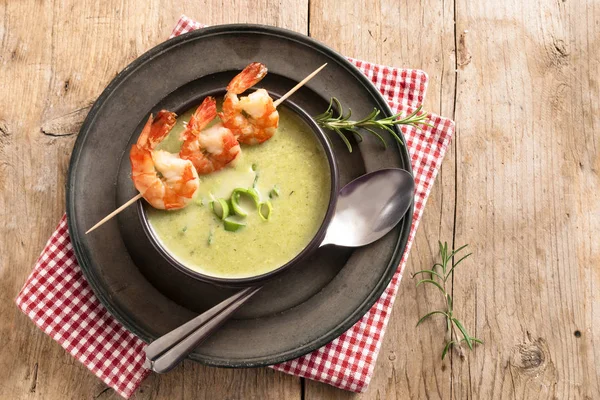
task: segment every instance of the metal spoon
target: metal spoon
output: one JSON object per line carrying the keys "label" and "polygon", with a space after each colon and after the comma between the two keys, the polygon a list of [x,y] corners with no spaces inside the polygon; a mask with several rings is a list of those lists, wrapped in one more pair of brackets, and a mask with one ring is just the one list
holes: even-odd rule
{"label": "metal spoon", "polygon": [[[362,176],[352,181],[342,188],[339,195],[335,213],[331,221],[321,246],[331,244],[346,247],[360,247],[371,243],[381,238],[398,224],[412,204],[415,183],[411,174],[402,169],[382,169]],[[146,367],[158,373],[168,372],[180,362],[210,335],[250,298],[262,288],[260,287],[249,287],[239,292],[183,325],[168,333],[151,343],[146,349]]]}

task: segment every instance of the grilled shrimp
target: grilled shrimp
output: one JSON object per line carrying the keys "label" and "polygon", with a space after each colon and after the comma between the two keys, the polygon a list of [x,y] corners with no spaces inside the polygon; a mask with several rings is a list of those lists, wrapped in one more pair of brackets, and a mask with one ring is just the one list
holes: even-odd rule
{"label": "grilled shrimp", "polygon": [[256,62],[248,65],[244,70],[234,77],[227,87],[227,93],[224,100],[222,111],[219,116],[224,126],[232,131],[240,143],[252,145],[261,143],[271,138],[276,132],[279,121],[279,116],[272,99],[266,90],[259,89],[244,97],[238,98],[238,96],[262,80],[267,72],[266,66]]}
{"label": "grilled shrimp", "polygon": [[182,135],[183,143],[179,154],[182,159],[191,161],[199,174],[208,174],[223,168],[233,161],[242,153],[238,142],[232,131],[222,125],[222,123],[218,123],[208,129],[202,130],[217,116],[216,105],[216,100],[212,97],[207,97],[194,113]]}
{"label": "grilled shrimp", "polygon": [[178,155],[160,150],[155,150],[156,146],[166,137],[176,122],[176,114],[163,110],[157,114],[156,119],[150,116],[139,137],[137,143],[133,145],[130,151],[130,159],[132,170],[132,178],[136,188],[153,207],[167,210],[183,208],[190,202],[199,186],[199,180],[198,175],[191,161],[181,159]]}

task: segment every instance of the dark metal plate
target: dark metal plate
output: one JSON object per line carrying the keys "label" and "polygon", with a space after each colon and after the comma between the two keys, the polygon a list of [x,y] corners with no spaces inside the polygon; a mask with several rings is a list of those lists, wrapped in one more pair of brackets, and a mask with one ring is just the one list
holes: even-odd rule
{"label": "dark metal plate", "polygon": [[[135,206],[87,236],[84,231],[135,194],[129,176],[128,153],[149,113],[161,108],[178,109],[202,98],[202,94],[224,88],[229,79],[251,61],[261,61],[269,67],[269,75],[259,85],[275,93],[282,94],[324,62],[329,65],[291,99],[313,116],[324,111],[331,96],[336,96],[357,115],[366,115],[376,106],[387,116],[391,111],[383,98],[367,78],[343,57],[308,37],[284,29],[254,25],[223,25],[203,29],[174,38],[152,49],[132,63],[113,80],[95,103],[82,127],[72,154],[67,191],[67,208],[69,229],[78,260],[95,293],[111,313],[131,331],[148,342],[169,331],[231,294],[232,290],[201,283],[176,270],[158,255],[143,232]],[[192,354],[190,358],[209,365],[233,367],[248,367],[269,365],[295,358],[323,346],[352,326],[375,302],[388,284],[399,262],[407,241],[412,215],[412,208],[396,229],[378,242],[357,250],[327,247],[318,250],[314,255],[272,281],[215,334]],[[368,138],[350,154],[338,137],[330,135],[337,159],[341,186],[365,172],[388,167],[400,167],[411,171],[409,155],[403,147],[392,145],[385,152],[379,142]]]}

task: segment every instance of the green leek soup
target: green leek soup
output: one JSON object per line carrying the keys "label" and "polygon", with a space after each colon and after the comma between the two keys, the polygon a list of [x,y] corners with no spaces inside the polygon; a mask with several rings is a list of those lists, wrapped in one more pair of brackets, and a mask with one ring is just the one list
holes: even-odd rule
{"label": "green leek soup", "polygon": [[[193,202],[184,209],[172,211],[159,210],[146,206],[147,216],[152,229],[162,245],[173,257],[188,268],[203,274],[223,278],[242,278],[260,275],[276,269],[291,260],[303,250],[316,234],[325,216],[330,198],[331,177],[327,158],[320,144],[308,125],[294,113],[281,106],[279,128],[273,138],[261,144],[252,146],[242,146],[242,154],[239,158],[223,170],[207,175],[200,176],[201,183]],[[266,221],[261,218],[253,203],[248,201],[240,203],[248,215],[243,220],[245,226],[234,232],[225,230],[223,223],[209,208],[210,201],[222,198],[229,199],[234,188],[250,188],[254,185],[262,201],[270,200],[272,205],[271,217]],[[183,122],[189,120],[191,111],[181,116],[173,130],[158,148],[177,153],[181,144],[178,139],[184,128]],[[275,187],[278,196],[272,192]]]}

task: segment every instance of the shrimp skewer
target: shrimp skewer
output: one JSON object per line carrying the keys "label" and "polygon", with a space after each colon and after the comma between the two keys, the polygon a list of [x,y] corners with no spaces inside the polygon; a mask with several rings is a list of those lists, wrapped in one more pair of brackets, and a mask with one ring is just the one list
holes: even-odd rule
{"label": "shrimp skewer", "polygon": [[[87,234],[96,229],[102,225],[113,217],[118,214],[136,201],[142,197],[143,193],[140,193],[131,199],[102,219],[86,232]],[[321,70],[328,64],[324,64],[304,79],[293,88],[287,93],[275,102],[272,104],[276,107],[287,98],[317,74]],[[259,82],[257,81],[252,84],[251,86]],[[149,125],[147,123],[144,129]],[[136,147],[137,145],[132,146]]]}
{"label": "shrimp skewer", "polygon": [[136,144],[132,146],[130,153],[130,159],[132,170],[132,179],[136,188],[154,208],[170,210],[183,208],[190,202],[199,186],[199,180],[198,175],[191,161],[181,159],[178,155],[161,150],[155,150],[156,145],[166,137],[176,122],[175,114],[164,110],[158,113],[155,120],[150,116],[140,135]]}
{"label": "shrimp skewer", "polygon": [[218,123],[208,129],[202,130],[217,116],[216,105],[216,100],[212,97],[207,97],[199,107],[190,119],[186,128],[182,135],[183,143],[179,154],[182,159],[191,161],[199,175],[208,174],[223,168],[233,161],[241,154],[241,150],[237,140],[232,131],[222,125],[222,123]]}

